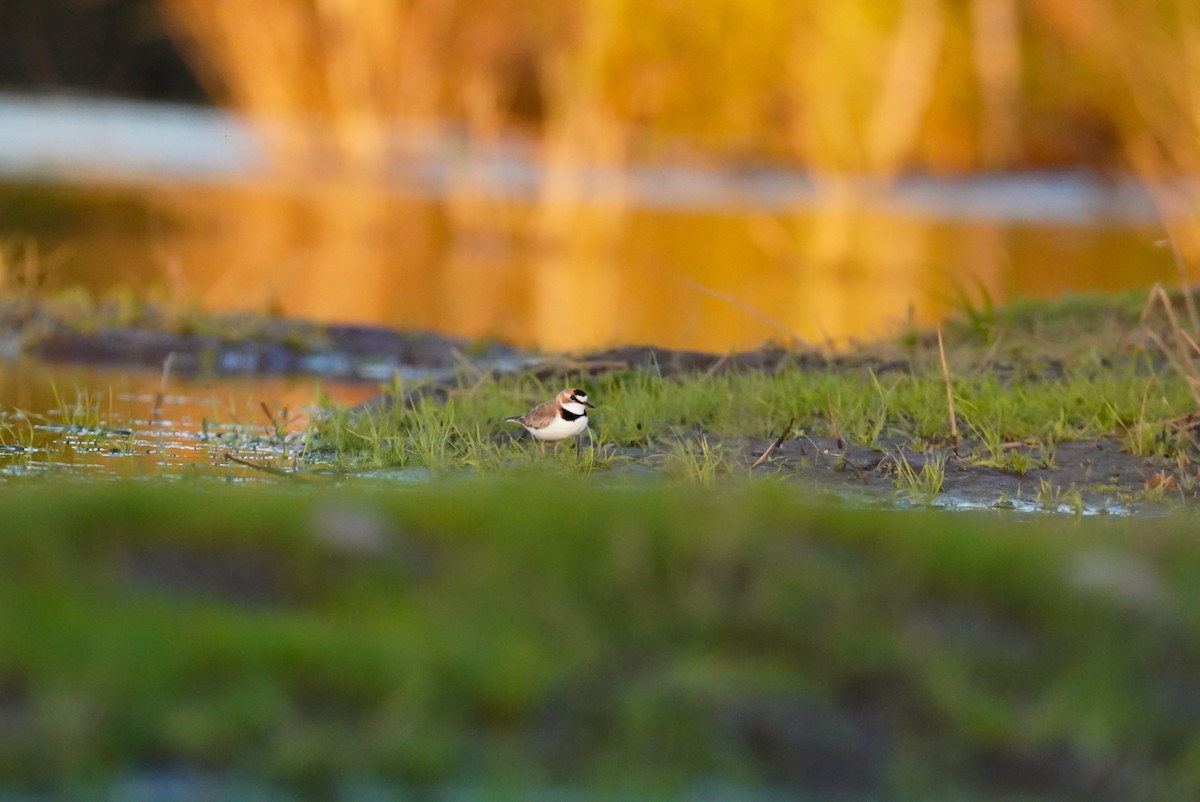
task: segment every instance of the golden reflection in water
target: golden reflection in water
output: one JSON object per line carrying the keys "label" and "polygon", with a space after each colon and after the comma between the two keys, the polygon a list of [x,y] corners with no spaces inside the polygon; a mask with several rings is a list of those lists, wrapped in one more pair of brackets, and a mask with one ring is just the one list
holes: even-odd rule
{"label": "golden reflection in water", "polygon": [[[206,475],[248,478],[265,476],[226,459],[227,452],[269,466],[290,452],[277,441],[282,434],[289,449],[295,449],[321,394],[339,404],[356,404],[378,395],[378,386],[370,383],[338,383],[307,377],[234,376],[200,377],[170,374],[164,384],[161,370],[48,363],[25,358],[0,361],[0,418],[5,446],[33,446],[31,451],[12,449],[0,453],[0,476],[49,473],[147,477],[179,475],[190,470]],[[73,419],[87,428],[80,430],[62,428]]]}
{"label": "golden reflection in water", "polygon": [[1007,225],[989,222],[948,222],[861,205],[848,198],[811,212],[785,214],[742,209],[713,213],[605,209],[579,204],[552,235],[522,233],[536,229],[537,216],[526,206],[506,201],[440,203],[381,194],[355,186],[329,186],[302,191],[174,189],[161,197],[179,223],[157,245],[182,277],[176,290],[212,309],[251,309],[325,321],[352,321],[440,331],[471,338],[490,338],[551,350],[579,350],[638,342],[719,352],[755,347],[769,340],[840,344],[892,335],[908,324],[930,325],[963,303],[1001,302],[1017,296],[1052,297],[1064,292],[1138,287],[1174,278],[1169,253],[1155,248],[1153,230]]}

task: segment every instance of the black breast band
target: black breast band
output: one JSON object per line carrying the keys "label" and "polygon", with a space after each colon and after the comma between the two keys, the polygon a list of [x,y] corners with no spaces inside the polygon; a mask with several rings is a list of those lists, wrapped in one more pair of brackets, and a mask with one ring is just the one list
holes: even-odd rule
{"label": "black breast band", "polygon": [[566,421],[571,422],[576,420],[582,417],[586,417],[586,411],[581,413],[575,413],[563,407],[561,411],[562,418]]}

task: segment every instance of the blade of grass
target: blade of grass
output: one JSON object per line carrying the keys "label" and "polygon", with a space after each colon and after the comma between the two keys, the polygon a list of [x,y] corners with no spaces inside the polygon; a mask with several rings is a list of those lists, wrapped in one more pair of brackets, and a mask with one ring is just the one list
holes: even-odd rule
{"label": "blade of grass", "polygon": [[790,432],[796,419],[793,416],[788,422],[779,436],[770,444],[766,448],[751,467],[751,471],[756,468],[767,459],[770,453],[782,443]]}
{"label": "blade of grass", "polygon": [[955,411],[952,385],[945,355],[941,325],[937,329],[937,334],[940,362],[945,383],[954,456],[958,456],[959,435]]}

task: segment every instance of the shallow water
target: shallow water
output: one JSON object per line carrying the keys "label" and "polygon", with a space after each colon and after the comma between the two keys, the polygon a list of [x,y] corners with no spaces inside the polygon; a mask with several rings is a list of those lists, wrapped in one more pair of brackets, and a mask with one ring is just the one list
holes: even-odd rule
{"label": "shallow water", "polygon": [[54,476],[93,479],[126,478],[212,478],[230,481],[276,479],[271,474],[233,462],[227,455],[279,469],[293,468],[303,445],[299,437],[323,394],[336,403],[354,404],[378,394],[377,385],[326,383],[311,378],[209,377],[168,376],[164,383],[161,371],[48,364],[34,360],[0,361],[0,474],[9,478]]}
{"label": "shallow water", "polygon": [[[571,231],[567,240],[537,247],[516,230],[525,223],[492,221],[484,209],[468,220],[450,220],[454,210],[434,201],[394,196],[305,195],[250,188],[208,187],[133,190],[0,184],[0,233],[20,264],[25,241],[36,242],[40,282],[51,288],[81,286],[100,296],[145,296],[218,310],[244,309],[328,322],[362,322],[500,341],[550,350],[583,350],[631,343],[718,352],[756,347],[769,340],[818,342],[887,337],[910,325],[930,325],[954,311],[1023,297],[1050,298],[1069,292],[1130,289],[1178,279],[1169,252],[1155,245],[1158,233],[1140,224],[1084,225],[940,219],[883,209],[695,212],[631,210],[615,229]],[[535,214],[527,205],[505,211],[510,218]]]}
{"label": "shallow water", "polygon": [[776,169],[719,170],[645,165],[622,175],[592,171],[578,175],[572,189],[552,204],[538,200],[553,178],[519,142],[486,148],[455,136],[409,146],[410,159],[368,182],[270,180],[262,151],[248,126],[212,110],[76,99],[31,99],[0,95],[0,209],[0,241],[6,241],[10,264],[26,265],[23,242],[36,243],[36,280],[52,288],[82,286],[99,295],[127,294],[328,321],[363,322],[504,341],[524,347],[575,350],[634,343],[722,352],[755,347],[768,340],[842,341],[890,336],[906,326],[933,324],[952,311],[1025,297],[1044,298],[1071,292],[1136,288],[1178,279],[1149,199],[1134,182],[1073,173],[942,178],[909,176],[887,186]]}

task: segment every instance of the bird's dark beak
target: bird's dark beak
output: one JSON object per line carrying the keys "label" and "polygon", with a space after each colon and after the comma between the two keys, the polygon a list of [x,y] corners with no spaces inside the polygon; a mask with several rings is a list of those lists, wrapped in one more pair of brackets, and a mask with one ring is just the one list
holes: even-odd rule
{"label": "bird's dark beak", "polygon": [[595,408],[595,405],[588,401],[577,399],[573,399],[589,408]]}

